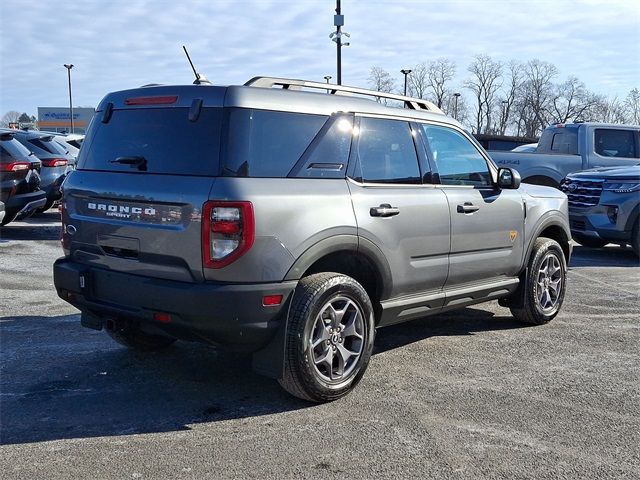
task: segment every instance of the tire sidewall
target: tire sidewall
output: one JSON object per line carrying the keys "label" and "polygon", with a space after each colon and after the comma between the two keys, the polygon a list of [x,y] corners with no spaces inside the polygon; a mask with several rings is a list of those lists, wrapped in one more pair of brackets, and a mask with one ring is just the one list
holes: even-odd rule
{"label": "tire sidewall", "polygon": [[[535,253],[530,269],[528,286],[529,308],[536,319],[542,323],[546,323],[555,317],[559,312],[563,303],[566,290],[566,275],[567,267],[564,253],[558,243],[553,240],[549,240],[540,247]],[[553,253],[558,260],[561,268],[562,288],[557,302],[554,308],[549,312],[545,312],[540,305],[537,296],[537,278],[542,262],[546,257],[548,253]]]}
{"label": "tire sidewall", "polygon": [[[342,276],[336,276],[326,282],[322,289],[316,293],[304,317],[304,328],[298,344],[298,358],[302,359],[301,365],[302,373],[302,380],[308,388],[326,395],[339,396],[352,388],[360,381],[366,370],[372,351],[375,332],[373,310],[369,297],[361,286],[350,277]],[[364,336],[362,351],[355,367],[346,378],[333,382],[329,382],[319,375],[313,364],[313,354],[310,347],[310,340],[317,316],[325,305],[333,298],[339,296],[346,297],[356,304],[363,314]]]}

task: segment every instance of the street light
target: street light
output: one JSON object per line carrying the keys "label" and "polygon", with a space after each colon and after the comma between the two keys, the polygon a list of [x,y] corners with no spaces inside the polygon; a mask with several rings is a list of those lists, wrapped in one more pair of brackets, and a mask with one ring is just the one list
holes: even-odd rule
{"label": "street light", "polygon": [[457,121],[458,109],[458,98],[462,95],[458,92],[457,92],[453,94],[454,96],[454,117]]}
{"label": "street light", "polygon": [[74,133],[73,109],[72,103],[71,80],[70,72],[73,67],[73,64],[64,64],[63,66],[67,69],[68,73],[68,82],[69,100],[70,122],[71,129],[71,133]]}
{"label": "street light", "polygon": [[324,76],[324,80],[325,78],[327,85],[329,82],[329,80],[333,77],[329,75],[325,75],[327,76]]}
{"label": "street light", "polygon": [[407,94],[407,75],[413,71],[410,69],[401,69],[401,73],[404,74],[404,96],[408,95]]}

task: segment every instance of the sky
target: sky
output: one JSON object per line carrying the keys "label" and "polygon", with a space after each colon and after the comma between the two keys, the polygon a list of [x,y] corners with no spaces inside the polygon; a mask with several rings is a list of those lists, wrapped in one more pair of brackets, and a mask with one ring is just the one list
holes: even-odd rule
{"label": "sky", "polygon": [[[0,116],[11,109],[37,116],[37,106],[68,107],[67,63],[74,64],[71,74],[74,107],[95,107],[106,93],[150,83],[175,84],[191,83],[194,77],[181,46],[186,45],[197,69],[215,84],[242,84],[253,76],[264,75],[323,81],[326,74],[336,78],[335,44],[328,38],[333,28],[335,0],[115,0],[49,1],[23,0],[0,6]],[[377,66],[389,71],[401,86],[403,69],[444,56],[458,65],[454,85],[464,94],[461,84],[468,75],[466,69],[475,54],[486,54],[505,63],[514,58],[523,62],[536,58],[555,64],[559,71],[558,82],[574,74],[593,92],[624,98],[633,87],[640,87],[640,1],[634,0],[579,1],[551,0],[474,1],[470,0],[342,0],[343,29],[351,34],[349,47],[343,47],[343,84],[367,87],[370,67]]]}

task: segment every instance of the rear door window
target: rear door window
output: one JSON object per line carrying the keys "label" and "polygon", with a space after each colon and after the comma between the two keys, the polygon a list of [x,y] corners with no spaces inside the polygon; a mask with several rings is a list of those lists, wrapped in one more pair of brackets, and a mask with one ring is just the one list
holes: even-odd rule
{"label": "rear door window", "polygon": [[328,116],[274,111],[233,108],[228,111],[228,127],[226,153],[223,163],[222,174],[226,176],[283,178],[288,175],[327,120]]}
{"label": "rear door window", "polygon": [[639,158],[638,151],[635,141],[635,132],[631,130],[607,129],[595,129],[594,140],[596,153],[602,156],[609,157]]}
{"label": "rear door window", "polygon": [[92,121],[87,138],[87,145],[79,151],[78,170],[99,170],[131,173],[141,171],[135,164],[127,164],[128,159],[144,159],[147,172],[153,173],[203,176],[214,176],[218,174],[219,167],[220,136],[222,113],[220,108],[203,108],[196,122],[189,121],[189,108],[147,108],[137,109],[114,110],[110,122]]}
{"label": "rear door window", "polygon": [[360,119],[357,153],[357,165],[355,171],[355,178],[361,182],[370,183],[417,184],[421,183],[421,176],[413,136],[409,123],[404,121],[364,117]]}
{"label": "rear door window", "polygon": [[[2,162],[23,161],[29,161],[30,151],[23,145],[19,141],[13,139],[1,142],[0,151]],[[35,160],[35,157],[32,158]]]}

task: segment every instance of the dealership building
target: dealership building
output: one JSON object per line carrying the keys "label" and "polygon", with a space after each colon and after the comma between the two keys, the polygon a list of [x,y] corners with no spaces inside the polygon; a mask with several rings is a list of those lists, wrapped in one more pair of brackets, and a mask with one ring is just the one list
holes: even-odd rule
{"label": "dealership building", "polygon": [[[38,126],[39,130],[72,133],[70,118],[70,112],[68,107],[38,107]],[[73,108],[73,133],[84,134],[95,111],[93,108]]]}

